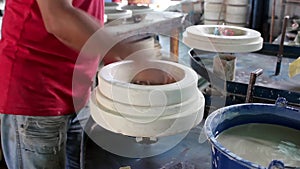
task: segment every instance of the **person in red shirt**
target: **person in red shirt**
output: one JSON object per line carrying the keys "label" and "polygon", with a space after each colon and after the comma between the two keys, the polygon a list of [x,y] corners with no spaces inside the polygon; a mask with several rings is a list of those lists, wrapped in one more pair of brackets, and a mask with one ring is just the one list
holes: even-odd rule
{"label": "person in red shirt", "polygon": [[[89,116],[88,101],[94,76],[95,76],[101,56],[105,56],[104,62],[109,63],[121,60],[128,54],[129,48],[118,42],[117,38],[99,28],[103,27],[104,5],[104,0],[6,0],[6,2],[1,33],[0,50],[0,89],[1,93],[0,102],[1,124],[1,138],[4,157],[9,169],[49,169],[80,168],[80,152],[81,138],[83,130],[82,126]],[[87,42],[90,42],[90,37],[97,37],[91,47],[86,47]],[[147,72],[147,77],[151,76],[155,79],[157,74]]]}
{"label": "person in red shirt", "polygon": [[[0,102],[2,147],[8,169],[37,169],[41,168],[45,169],[80,168],[79,160],[81,133],[80,121],[85,119],[75,115],[88,114],[88,107],[85,107],[89,97],[92,80],[98,66],[99,57],[92,57],[83,64],[78,65],[77,61],[80,51],[89,38],[103,25],[104,5],[104,0],[6,0],[6,3],[2,27],[2,37],[0,43],[0,89],[1,93]],[[105,32],[99,39],[103,46],[110,38]],[[73,79],[73,73],[76,66],[80,70],[79,79]],[[116,58],[106,58],[107,62],[114,62]]]}

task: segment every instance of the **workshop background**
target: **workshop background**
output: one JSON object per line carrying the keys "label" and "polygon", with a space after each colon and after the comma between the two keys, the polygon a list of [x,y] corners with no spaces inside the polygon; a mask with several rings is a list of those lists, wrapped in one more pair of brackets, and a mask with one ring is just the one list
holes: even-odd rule
{"label": "workshop background", "polygon": [[[138,46],[152,52],[153,60],[159,60],[151,66],[160,65],[164,67],[173,66],[178,70],[173,76],[184,79],[180,75],[181,69],[185,72],[193,71],[197,76],[197,82],[187,90],[200,95],[191,95],[186,97],[194,100],[183,108],[197,114],[179,123],[184,132],[177,128],[159,137],[154,137],[149,133],[161,130],[158,125],[164,126],[171,117],[159,119],[163,122],[149,125],[153,130],[132,123],[108,125],[103,124],[99,117],[93,114],[89,120],[85,136],[84,147],[86,151],[83,157],[85,169],[208,169],[271,168],[277,165],[283,165],[275,160],[282,161],[284,168],[292,168],[296,169],[300,167],[300,60],[300,0],[127,0],[105,0],[105,26],[112,32],[129,38],[123,39],[129,45]],[[248,123],[265,123],[279,125],[295,129],[293,139],[284,134],[286,130],[274,127],[279,133],[280,137],[290,138],[290,140],[280,140],[276,148],[284,152],[283,147],[292,154],[289,159],[273,159],[266,164],[258,164],[251,159],[244,159],[229,152],[216,140],[218,133],[234,126]],[[221,64],[225,67],[219,76],[216,58],[226,55]],[[225,48],[212,47],[203,43],[203,37],[212,38],[211,43],[215,43]],[[0,25],[5,12],[5,0],[0,0]],[[256,40],[250,41],[258,45],[250,49],[251,44],[246,40],[251,40],[252,33],[260,33]],[[5,161],[0,152],[0,169],[6,169]],[[102,77],[98,73],[93,87],[96,89]],[[242,36],[240,38],[227,40],[227,36]],[[147,106],[138,101],[137,109]],[[198,121],[188,126],[184,125],[191,122],[191,118]],[[103,111],[95,104],[94,111]],[[261,152],[263,157],[271,155],[267,152]],[[178,115],[177,119],[183,119],[187,116]],[[265,129],[265,133],[271,133],[272,129]],[[142,129],[147,132],[143,137],[141,133]],[[230,32],[222,34],[222,28]],[[124,65],[124,71],[132,71]],[[104,67],[100,63],[99,73]],[[118,119],[108,115],[112,121]],[[186,102],[175,103],[184,106]],[[236,47],[228,45],[235,43]],[[131,124],[135,129],[129,129]],[[245,41],[238,41],[245,37]],[[260,144],[268,144],[266,141]]]}

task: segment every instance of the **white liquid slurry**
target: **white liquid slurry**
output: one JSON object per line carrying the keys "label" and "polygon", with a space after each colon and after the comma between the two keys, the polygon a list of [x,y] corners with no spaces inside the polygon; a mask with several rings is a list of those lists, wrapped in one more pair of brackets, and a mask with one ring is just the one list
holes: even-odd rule
{"label": "white liquid slurry", "polygon": [[272,160],[280,160],[284,162],[285,166],[289,166],[300,167],[300,130],[290,128],[277,125],[252,123],[237,126],[230,128],[222,132],[217,136],[217,140],[226,148],[235,154],[239,156],[244,159],[263,166],[267,167]]}

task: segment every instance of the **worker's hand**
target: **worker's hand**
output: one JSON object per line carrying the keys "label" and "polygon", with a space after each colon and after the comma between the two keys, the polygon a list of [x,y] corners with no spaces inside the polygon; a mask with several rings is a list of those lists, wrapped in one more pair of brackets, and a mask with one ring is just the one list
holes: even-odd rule
{"label": "worker's hand", "polygon": [[135,84],[146,85],[161,85],[168,84],[176,82],[175,78],[170,74],[169,73],[162,70],[157,69],[153,68],[151,68],[143,70],[135,75],[131,82]]}

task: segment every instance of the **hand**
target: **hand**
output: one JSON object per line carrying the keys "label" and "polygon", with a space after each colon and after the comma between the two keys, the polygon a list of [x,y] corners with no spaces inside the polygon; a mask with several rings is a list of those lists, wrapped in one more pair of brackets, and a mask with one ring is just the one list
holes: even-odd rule
{"label": "hand", "polygon": [[176,81],[172,75],[162,70],[157,69],[153,68],[149,68],[142,71],[135,75],[136,76],[132,79],[131,83],[143,85],[161,85],[168,84],[176,82]]}

